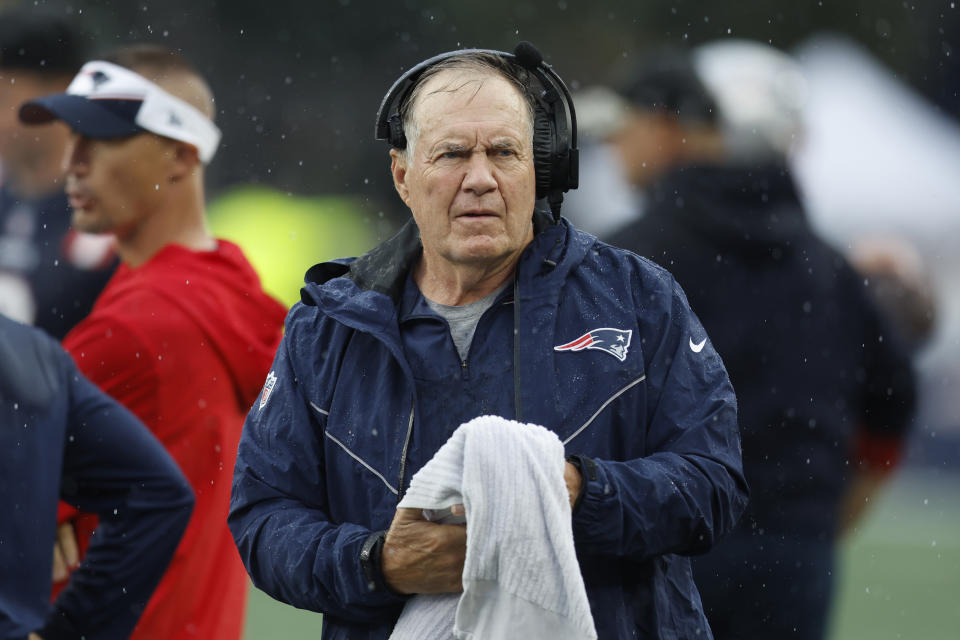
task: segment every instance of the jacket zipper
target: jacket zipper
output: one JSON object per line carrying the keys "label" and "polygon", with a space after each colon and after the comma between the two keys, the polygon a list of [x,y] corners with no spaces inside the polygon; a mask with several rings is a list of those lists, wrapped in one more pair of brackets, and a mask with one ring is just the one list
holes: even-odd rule
{"label": "jacket zipper", "polygon": [[407,460],[408,449],[411,439],[414,422],[415,408],[415,394],[411,400],[411,407],[408,422],[408,427],[404,443],[401,454],[399,469],[399,475],[397,491],[397,498],[398,504],[402,499],[405,491],[404,484],[405,469]]}

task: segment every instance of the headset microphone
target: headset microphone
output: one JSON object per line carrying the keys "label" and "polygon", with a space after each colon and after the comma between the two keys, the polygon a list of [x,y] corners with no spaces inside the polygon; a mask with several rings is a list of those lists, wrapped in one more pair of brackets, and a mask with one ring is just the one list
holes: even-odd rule
{"label": "headset microphone", "polygon": [[532,44],[527,41],[520,41],[514,49],[514,53],[517,63],[528,69],[532,69],[540,65],[543,61],[542,55]]}
{"label": "headset microphone", "polygon": [[405,149],[407,144],[400,111],[420,77],[430,67],[447,59],[474,54],[491,54],[514,63],[529,72],[540,85],[540,92],[534,92],[534,124],[533,146],[537,199],[547,198],[554,218],[558,221],[564,191],[578,187],[578,158],[576,120],[572,97],[563,81],[550,65],[543,61],[543,55],[529,42],[523,41],[516,46],[513,54],[495,50],[479,49],[466,49],[448,52],[427,59],[413,67],[396,80],[383,99],[377,115],[375,137],[389,142],[394,148]]}

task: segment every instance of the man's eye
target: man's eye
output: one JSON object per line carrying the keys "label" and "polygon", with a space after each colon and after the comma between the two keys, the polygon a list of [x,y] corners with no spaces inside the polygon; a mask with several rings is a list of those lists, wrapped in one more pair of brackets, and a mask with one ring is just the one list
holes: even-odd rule
{"label": "man's eye", "polygon": [[499,157],[510,157],[516,155],[513,149],[506,148],[502,148],[496,150],[495,154]]}

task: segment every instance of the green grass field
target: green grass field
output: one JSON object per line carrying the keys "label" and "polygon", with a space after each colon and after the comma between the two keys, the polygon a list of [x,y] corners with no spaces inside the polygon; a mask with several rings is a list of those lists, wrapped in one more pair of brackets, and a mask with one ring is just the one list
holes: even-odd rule
{"label": "green grass field", "polygon": [[860,529],[843,544],[831,638],[835,640],[957,640],[960,636],[960,474],[909,471],[901,473],[882,496]]}
{"label": "green grass field", "polygon": [[[831,640],[958,640],[960,631],[960,474],[904,471],[895,478],[859,527],[842,546]],[[298,610],[275,601],[252,588],[246,624],[245,640],[312,640],[319,637],[321,622],[320,614]]]}

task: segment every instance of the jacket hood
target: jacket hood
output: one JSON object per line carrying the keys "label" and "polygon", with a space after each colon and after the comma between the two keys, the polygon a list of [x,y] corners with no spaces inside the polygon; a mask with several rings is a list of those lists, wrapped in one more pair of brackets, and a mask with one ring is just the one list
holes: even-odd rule
{"label": "jacket hood", "polygon": [[771,255],[772,251],[791,252],[793,240],[808,229],[808,224],[799,201],[796,186],[787,168],[781,163],[755,167],[727,166],[705,166],[687,167],[673,171],[649,190],[650,201],[648,216],[670,216],[693,233],[708,238],[711,244],[724,251],[734,251],[741,254]]}
{"label": "jacket hood", "polygon": [[135,271],[123,264],[115,277],[123,283],[111,292],[121,297],[125,291],[145,285],[185,312],[201,329],[230,371],[241,406],[251,406],[258,395],[282,335],[282,329],[286,308],[262,290],[258,276],[239,248],[228,241],[218,240],[218,249],[207,252],[195,252],[177,245],[168,245]]}

